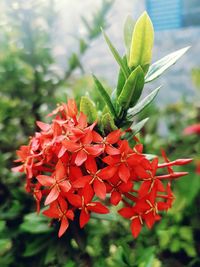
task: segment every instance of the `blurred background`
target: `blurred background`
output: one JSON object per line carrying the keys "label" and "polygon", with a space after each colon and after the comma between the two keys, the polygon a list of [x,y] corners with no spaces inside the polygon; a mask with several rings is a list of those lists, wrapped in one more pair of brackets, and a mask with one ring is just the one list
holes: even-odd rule
{"label": "blurred background", "polygon": [[[77,266],[114,267],[118,266],[143,267],[177,267],[181,266],[200,267],[200,215],[199,211],[200,199],[200,66],[200,2],[196,0],[134,0],[95,0],[73,0],[0,0],[0,164],[0,266],[22,267],[27,266],[72,267]],[[49,228],[47,219],[34,213],[36,204],[25,192],[23,178],[11,172],[16,149],[21,145],[27,143],[30,135],[34,133],[36,120],[47,121],[46,115],[58,102],[65,101],[67,97],[76,97],[77,101],[81,95],[88,94],[101,105],[101,101],[95,91],[90,75],[92,71],[102,79],[108,90],[116,86],[118,69],[102,37],[100,27],[104,28],[122,56],[124,52],[123,41],[123,24],[128,14],[132,15],[133,19],[137,19],[143,10],[147,10],[153,22],[155,30],[155,43],[153,55],[153,62],[171,52],[186,46],[192,46],[187,54],[168,72],[144,90],[149,91],[160,85],[163,85],[156,102],[144,110],[139,119],[147,116],[151,117],[140,136],[145,145],[145,152],[159,155],[161,147],[165,149],[170,159],[192,157],[194,162],[181,170],[191,173],[174,184],[176,199],[174,206],[151,231],[144,230],[137,240],[133,240],[128,223],[113,213],[105,220],[92,219],[86,228],[84,235],[84,244],[78,246],[74,238],[66,235],[60,239],[57,238],[57,229]]]}

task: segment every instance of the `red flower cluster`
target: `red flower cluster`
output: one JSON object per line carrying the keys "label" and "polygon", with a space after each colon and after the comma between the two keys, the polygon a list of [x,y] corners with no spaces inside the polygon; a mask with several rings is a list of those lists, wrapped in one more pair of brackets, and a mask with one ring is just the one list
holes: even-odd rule
{"label": "red flower cluster", "polygon": [[194,124],[189,126],[185,128],[183,133],[186,135],[188,135],[195,134],[200,135],[200,123],[196,123],[198,124]]}
{"label": "red flower cluster", "polygon": [[[144,223],[151,228],[155,222],[161,218],[160,211],[166,211],[171,207],[174,197],[171,189],[171,185],[170,181],[187,174],[186,172],[174,172],[171,166],[187,164],[190,160],[183,159],[170,162],[163,151],[164,163],[159,165],[157,157],[150,162],[142,152],[144,147],[138,141],[133,149],[129,145],[128,141],[122,139],[124,134],[120,129],[114,131],[103,137],[96,131],[97,127],[96,123],[88,125],[86,116],[82,113],[79,114],[74,100],[69,100],[67,104],[62,104],[48,116],[56,115],[51,124],[47,124],[42,122],[36,122],[41,132],[36,132],[35,136],[31,138],[29,145],[21,147],[17,154],[19,159],[15,162],[22,162],[20,166],[13,168],[14,171],[25,172],[27,180],[26,186],[26,190],[31,193],[35,197],[37,204],[37,211],[40,212],[40,203],[44,198],[44,205],[49,207],[42,213],[46,216],[53,219],[58,219],[61,223],[59,233],[59,237],[66,231],[69,225],[69,220],[73,221],[75,212],[79,211],[79,220],[81,229],[89,221],[91,212],[103,214],[108,213],[109,209],[101,203],[107,197],[112,205],[118,205],[121,201],[125,206],[119,210],[119,214],[126,218],[130,219],[132,233],[134,237],[138,236]],[[166,170],[166,174],[161,175],[160,169]],[[94,196],[99,197],[100,201],[94,201]],[[165,180],[169,180],[166,184]]]}

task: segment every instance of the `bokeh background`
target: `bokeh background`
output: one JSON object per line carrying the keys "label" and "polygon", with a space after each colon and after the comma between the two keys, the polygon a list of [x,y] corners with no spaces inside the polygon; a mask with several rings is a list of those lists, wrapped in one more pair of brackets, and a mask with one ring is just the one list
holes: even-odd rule
{"label": "bokeh background", "polygon": [[[200,215],[199,211],[200,201],[200,143],[199,132],[191,126],[200,124],[200,4],[198,0],[134,0],[94,0],[73,0],[0,0],[0,156],[0,266],[23,267],[27,266],[72,267],[78,266],[111,267],[119,266],[142,267],[177,267],[181,266],[200,267]],[[119,218],[114,212],[104,220],[94,219],[88,224],[84,233],[84,244],[78,246],[74,238],[66,233],[61,239],[57,238],[57,227],[48,227],[48,219],[35,214],[35,202],[24,192],[24,178],[11,172],[16,149],[21,145],[28,142],[29,136],[34,133],[36,120],[47,120],[46,115],[59,101],[64,101],[69,97],[76,97],[78,102],[81,95],[88,94],[101,104],[93,84],[90,73],[95,73],[103,80],[108,90],[116,85],[118,67],[112,57],[101,35],[100,27],[104,28],[122,56],[124,52],[123,41],[123,25],[126,17],[130,14],[136,20],[143,10],[147,10],[153,22],[156,31],[153,61],[157,60],[171,52],[186,46],[192,46],[187,54],[172,68],[168,72],[145,89],[147,93],[158,86],[163,85],[156,102],[144,110],[139,119],[148,116],[150,119],[140,135],[145,145],[145,152],[160,154],[160,147],[164,148],[171,159],[189,157],[194,158],[193,163],[184,168],[191,173],[174,184],[176,199],[174,206],[151,231],[144,230],[138,239],[134,240],[130,232],[128,222]],[[191,134],[185,135],[183,130],[190,125]]]}

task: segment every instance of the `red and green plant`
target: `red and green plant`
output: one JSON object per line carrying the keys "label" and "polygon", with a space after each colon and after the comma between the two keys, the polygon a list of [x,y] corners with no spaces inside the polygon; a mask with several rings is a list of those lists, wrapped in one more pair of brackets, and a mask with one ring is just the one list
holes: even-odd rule
{"label": "red and green plant", "polygon": [[21,162],[20,166],[15,167],[14,171],[24,172],[26,176],[26,190],[35,197],[37,204],[37,211],[40,212],[40,205],[43,201],[46,208],[42,214],[52,219],[56,219],[60,221],[59,237],[63,235],[70,224],[78,219],[81,229],[88,222],[92,213],[107,214],[111,205],[120,205],[119,214],[131,221],[131,230],[134,237],[138,236],[144,224],[151,229],[155,222],[161,219],[161,213],[171,208],[174,197],[170,182],[188,173],[174,171],[172,166],[179,166],[189,163],[192,159],[181,159],[170,161],[162,150],[164,163],[159,163],[157,156],[151,156],[143,152],[143,147],[136,135],[142,128],[149,118],[146,118],[135,124],[135,116],[150,104],[156,96],[160,88],[156,89],[140,101],[145,84],[150,82],[159,76],[172,65],[186,52],[188,48],[184,48],[169,55],[151,65],[152,50],[154,37],[153,27],[150,19],[145,11],[135,24],[129,16],[126,22],[125,32],[126,55],[121,57],[107,35],[103,32],[106,41],[113,55],[120,67],[117,87],[110,96],[97,77],[93,75],[96,87],[105,104],[103,110],[98,110],[95,104],[90,98],[85,96],[81,98],[79,112],[75,100],[69,99],[67,104],[63,103],[48,116],[54,116],[50,123],[37,122],[38,130],[32,138],[27,146],[22,146],[17,152],[19,158],[16,162]]}

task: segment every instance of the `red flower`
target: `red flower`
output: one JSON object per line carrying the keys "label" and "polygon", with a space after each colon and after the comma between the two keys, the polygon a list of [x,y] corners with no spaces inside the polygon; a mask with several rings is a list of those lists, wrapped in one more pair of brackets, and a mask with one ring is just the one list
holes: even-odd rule
{"label": "red flower", "polygon": [[119,214],[131,220],[131,230],[134,237],[138,236],[144,224],[149,228],[153,226],[155,222],[161,218],[160,213],[171,208],[174,198],[169,181],[165,187],[165,180],[173,180],[187,174],[187,172],[175,172],[172,166],[180,166],[189,163],[192,159],[181,159],[170,161],[163,150],[162,153],[165,163],[158,164],[158,157],[151,161],[147,159],[143,151],[143,146],[136,137],[134,139],[136,144],[132,149],[127,140],[121,140],[123,133],[120,129],[114,131],[105,136],[101,136],[98,130],[99,125],[95,122],[92,124],[88,124],[86,116],[82,113],[79,114],[74,100],[69,100],[67,104],[62,104],[48,116],[56,115],[50,124],[37,122],[40,131],[36,132],[27,146],[22,146],[17,152],[18,159],[15,161],[21,164],[12,170],[26,173],[26,190],[33,195],[36,201],[37,209],[38,213],[40,210],[40,203],[44,198],[44,204],[50,206],[42,213],[47,217],[59,220],[61,223],[58,235],[62,236],[69,226],[69,220],[74,220],[74,214],[80,214],[79,220],[81,229],[89,221],[91,212],[103,214],[109,212],[108,208],[99,202],[92,200],[96,196],[103,200],[107,197],[112,205],[118,205],[121,201],[125,206],[119,210]]}
{"label": "red flower", "polygon": [[103,149],[102,148],[100,145],[91,145],[93,138],[91,131],[90,131],[83,137],[82,137],[78,143],[70,140],[64,140],[62,143],[66,150],[72,153],[76,153],[75,163],[77,166],[81,166],[88,158],[89,155],[96,156],[100,155]]}
{"label": "red flower", "polygon": [[119,141],[122,134],[122,133],[119,129],[110,133],[104,138],[99,134],[97,132],[93,131],[93,139],[95,143],[99,143],[103,145],[103,150],[109,155],[116,155],[120,154],[120,150],[113,146],[115,144]]}
{"label": "red flower", "polygon": [[59,197],[58,200],[51,203],[49,209],[43,211],[43,214],[48,217],[51,218],[59,219],[61,222],[61,223],[59,231],[58,236],[61,237],[67,229],[69,225],[68,219],[72,220],[74,219],[74,215],[73,211],[68,209],[68,205],[66,201],[63,198]]}
{"label": "red flower", "polygon": [[74,182],[73,186],[76,188],[80,188],[85,187],[85,185],[89,183],[89,184],[93,185],[93,188],[95,193],[99,198],[104,199],[105,199],[106,195],[106,186],[104,180],[107,180],[111,178],[114,174],[112,168],[111,170],[107,167],[104,168],[100,170],[98,170],[96,162],[94,158],[90,157],[88,161],[86,161],[85,166],[87,171],[89,175],[88,175],[81,177]]}
{"label": "red flower", "polygon": [[90,212],[93,212],[103,214],[109,213],[109,210],[99,202],[92,202],[92,200],[94,196],[94,192],[92,188],[88,183],[82,190],[80,193],[76,195],[68,193],[68,201],[74,206],[80,209],[81,209],[80,217],[79,222],[80,220],[80,227],[83,228],[90,218]]}
{"label": "red flower", "polygon": [[66,171],[61,160],[60,159],[56,165],[55,171],[56,172],[51,175],[53,176],[40,175],[36,177],[40,184],[44,186],[50,187],[50,192],[47,197],[45,201],[45,205],[47,205],[51,203],[56,200],[62,191],[64,192],[68,192],[70,190],[71,186],[71,185],[66,175]]}
{"label": "red flower", "polygon": [[184,129],[183,133],[186,135],[196,134],[199,135],[200,133],[200,123],[198,124],[194,124],[189,126]]}

